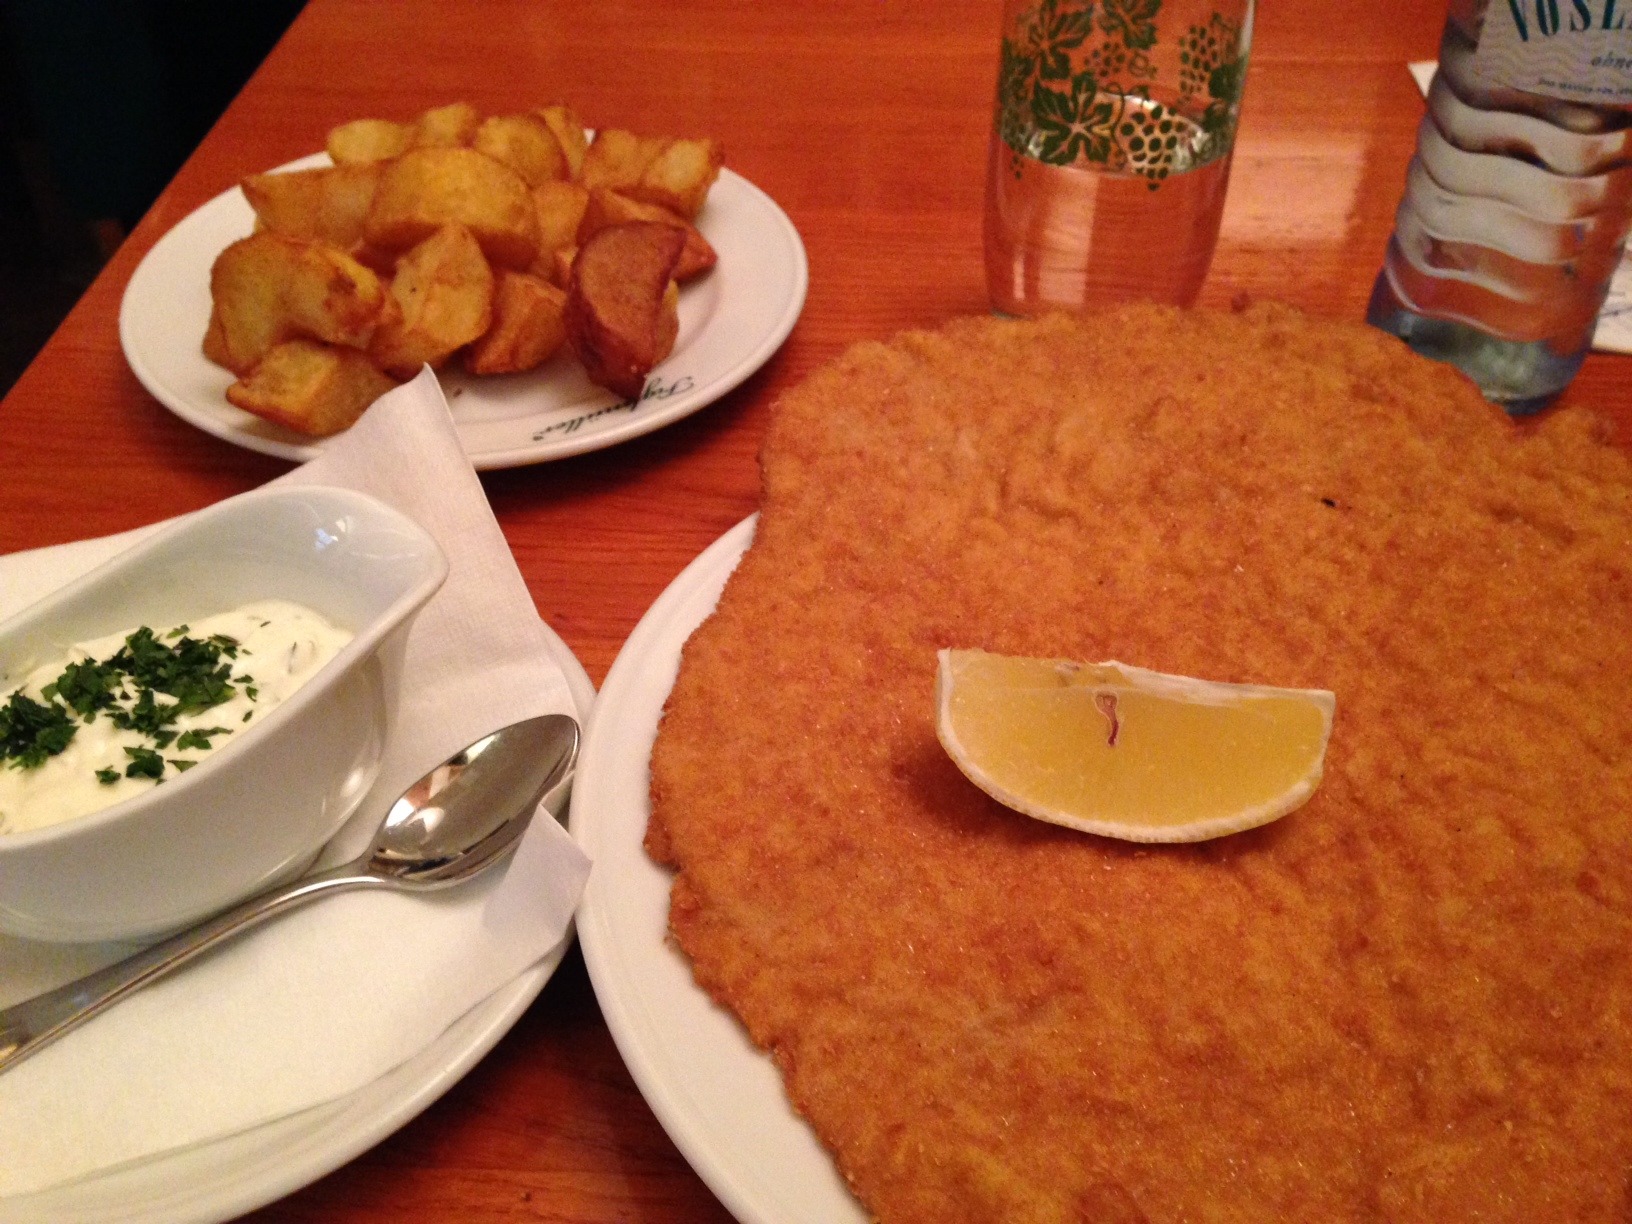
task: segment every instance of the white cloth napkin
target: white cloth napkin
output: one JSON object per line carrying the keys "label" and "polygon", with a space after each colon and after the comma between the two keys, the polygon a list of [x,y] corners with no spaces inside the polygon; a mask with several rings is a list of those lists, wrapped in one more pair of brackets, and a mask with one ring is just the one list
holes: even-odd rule
{"label": "white cloth napkin", "polygon": [[[357,1091],[426,1047],[460,1016],[552,951],[565,939],[589,863],[558,823],[541,812],[508,868],[460,888],[430,896],[372,893],[341,895],[296,911],[147,989],[0,1076],[0,1197],[29,1193],[120,1165],[236,1133]],[[335,862],[363,849],[392,800],[436,763],[498,726],[548,711],[584,717],[454,429],[435,377],[428,372],[381,399],[322,455],[274,483],[346,485],[379,498],[419,521],[438,541],[451,563],[448,581],[420,613],[409,637],[398,717],[376,785],[323,859]],[[15,1002],[118,957],[125,950],[107,946],[72,949],[0,937],[0,1004]]]}
{"label": "white cloth napkin", "polygon": [[[1594,333],[1593,348],[1603,352],[1632,353],[1632,246],[1629,246],[1615,272]],[[1421,92],[1426,96],[1437,70],[1437,60],[1410,62],[1407,67]]]}

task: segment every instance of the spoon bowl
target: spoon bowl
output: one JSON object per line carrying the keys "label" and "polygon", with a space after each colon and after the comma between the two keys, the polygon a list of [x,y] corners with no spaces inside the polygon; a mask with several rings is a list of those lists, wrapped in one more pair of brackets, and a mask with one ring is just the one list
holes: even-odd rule
{"label": "spoon bowl", "polygon": [[311,873],[257,895],[199,925],[177,933],[121,961],[0,1012],[0,1073],[113,1004],[175,970],[205,951],[273,917],[323,895],[366,887],[421,891],[445,888],[466,881],[509,857],[541,805],[559,820],[564,808],[578,749],[579,725],[567,715],[551,714],[524,720],[483,737],[421,778],[392,806],[368,850],[351,862]]}
{"label": "spoon bowl", "polygon": [[507,854],[525,831],[532,813],[552,788],[568,780],[575,759],[578,734],[577,722],[565,715],[548,715],[518,723],[480,739],[417,782],[391,808],[364,858],[372,875],[408,887],[426,889],[458,883]]}

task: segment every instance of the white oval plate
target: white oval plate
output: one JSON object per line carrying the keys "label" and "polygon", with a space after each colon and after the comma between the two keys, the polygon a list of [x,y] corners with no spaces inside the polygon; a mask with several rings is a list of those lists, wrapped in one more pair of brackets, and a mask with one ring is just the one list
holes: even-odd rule
{"label": "white oval plate", "polygon": [[720,1201],[742,1224],[863,1224],[870,1217],[852,1196],[822,1145],[788,1102],[779,1073],[769,1057],[754,1046],[737,1020],[695,985],[689,962],[666,938],[671,875],[647,857],[642,845],[648,819],[649,759],[661,711],[676,676],[682,644],[713,609],[725,582],[751,540],[756,520],[750,517],[720,538],[682,572],[638,623],[609,672],[584,737],[571,803],[569,828],[595,864],[576,917],[580,944],[605,1019],[637,1085],[672,1140]]}
{"label": "white oval plate", "polygon": [[[409,1061],[347,1097],[221,1140],[148,1159],[31,1195],[0,1197],[0,1224],[212,1224],[237,1217],[308,1185],[356,1157],[410,1121],[461,1079],[514,1025],[554,973],[574,937],[570,931],[542,960],[478,1004]],[[119,535],[0,557],[0,619],[123,550],[154,527]],[[595,700],[594,685],[568,646],[546,626],[551,655],[563,672],[582,721],[587,718]]]}
{"label": "white oval plate", "polygon": [[[450,369],[439,374],[464,448],[477,469],[507,468],[584,453],[640,436],[695,412],[734,389],[768,359],[790,332],[804,305],[809,274],[803,243],[790,220],[769,196],[745,179],[725,169],[715,184],[696,223],[719,254],[717,267],[682,290],[679,306],[680,330],[673,353],[650,374],[640,401],[624,400],[592,383],[567,352],[532,372],[476,378]],[[243,412],[224,399],[234,376],[206,359],[200,347],[210,314],[209,271],[218,253],[230,243],[253,232],[254,214],[236,186],[195,210],[164,235],[140,262],[123,295],[119,320],[121,344],[130,367],[147,390],[178,416],[216,437],[264,454],[302,462],[316,455],[324,444]],[[317,154],[278,168],[285,171],[329,164],[327,155]]]}

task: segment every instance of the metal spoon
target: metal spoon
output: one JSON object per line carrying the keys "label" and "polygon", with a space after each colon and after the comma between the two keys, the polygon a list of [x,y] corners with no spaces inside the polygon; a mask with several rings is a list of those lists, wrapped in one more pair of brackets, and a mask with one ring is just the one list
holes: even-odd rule
{"label": "metal spoon", "polygon": [[131,956],[56,989],[0,1011],[0,1073],[95,1015],[207,950],[275,916],[322,895],[366,887],[418,890],[438,889],[463,882],[503,859],[515,848],[541,801],[559,819],[570,783],[578,747],[579,725],[566,715],[545,715],[514,724],[480,739],[418,781],[392,806],[368,851],[349,863],[309,874],[263,892],[194,927],[175,934]]}

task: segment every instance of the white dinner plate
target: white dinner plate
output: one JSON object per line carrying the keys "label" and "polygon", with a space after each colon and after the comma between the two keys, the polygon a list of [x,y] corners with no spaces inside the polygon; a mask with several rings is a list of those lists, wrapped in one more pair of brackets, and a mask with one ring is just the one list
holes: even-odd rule
{"label": "white dinner plate", "polygon": [[639,622],[609,672],[584,737],[571,804],[570,831],[595,863],[577,915],[580,943],[603,1015],[639,1088],[668,1134],[715,1195],[744,1224],[864,1224],[867,1218],[808,1125],[794,1113],[772,1060],[754,1046],[737,1020],[695,985],[688,961],[666,938],[671,875],[649,859],[641,846],[648,819],[649,757],[664,702],[676,677],[681,646],[713,608],[730,573],[751,540],[756,519],[749,518],[716,541],[680,574]]}
{"label": "white dinner plate", "polygon": [[[450,369],[439,375],[462,443],[476,469],[513,467],[592,451],[645,434],[701,409],[737,386],[769,359],[791,330],[806,300],[808,273],[804,246],[789,218],[769,196],[742,177],[724,169],[695,223],[719,253],[716,267],[681,290],[678,336],[673,353],[649,375],[640,401],[625,400],[593,384],[566,352],[532,372],[475,378]],[[235,187],[196,209],[161,238],[140,262],[123,295],[119,319],[121,344],[130,367],[147,390],[177,415],[210,434],[255,451],[300,462],[315,456],[324,444],[241,411],[224,399],[234,376],[205,358],[200,347],[210,314],[209,271],[218,253],[230,243],[253,232],[254,215],[240,188]],[[327,155],[318,154],[278,168],[286,170],[328,165]]]}
{"label": "white dinner plate", "polygon": [[[528,970],[478,1004],[409,1061],[347,1097],[215,1142],[156,1157],[33,1194],[0,1198],[0,1224],[211,1224],[242,1215],[316,1181],[396,1131],[438,1098],[482,1058],[515,1023],[554,973],[573,938],[570,930],[558,946]],[[134,543],[149,527],[120,535],[0,557],[0,620]],[[596,694],[587,674],[561,638],[548,630],[550,653],[566,678],[582,722],[589,716]]]}

